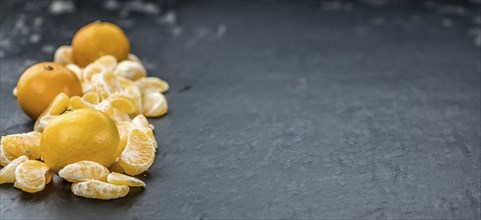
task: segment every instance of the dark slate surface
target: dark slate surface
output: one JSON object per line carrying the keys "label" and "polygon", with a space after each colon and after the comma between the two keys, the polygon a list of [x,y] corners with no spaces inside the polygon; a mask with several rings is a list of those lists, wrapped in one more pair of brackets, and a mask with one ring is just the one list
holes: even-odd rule
{"label": "dark slate surface", "polygon": [[155,218],[191,219],[228,218],[254,219],[265,218],[355,219],[390,218],[415,219],[480,219],[480,71],[481,20],[478,0],[464,2],[372,1],[357,2],[276,1],[159,1],[162,7],[175,12],[177,22],[167,19],[165,10],[160,14],[150,4],[82,1],[77,2],[73,11],[63,9],[59,15],[49,9],[49,1],[0,1],[1,39],[0,45],[1,69],[1,135],[29,131],[33,124],[21,111],[11,93],[21,72],[35,62],[51,60],[54,48],[68,43],[76,30],[85,24],[98,19],[115,22],[123,27],[131,39],[134,53],[144,60],[151,75],[158,76],[168,81],[172,87],[167,96],[171,112],[165,117],[152,120],[160,146],[156,161],[147,174],[139,176],[148,184],[146,189],[133,189],[126,198],[107,202],[78,198],[71,193],[69,184],[57,178],[42,192],[35,194],[22,193],[9,184],[0,186],[1,218],[130,218],[134,219]]}

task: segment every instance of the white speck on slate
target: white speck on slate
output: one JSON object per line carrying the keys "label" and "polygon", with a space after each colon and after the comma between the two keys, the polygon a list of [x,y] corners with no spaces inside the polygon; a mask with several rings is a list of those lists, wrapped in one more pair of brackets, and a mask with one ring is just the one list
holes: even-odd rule
{"label": "white speck on slate", "polygon": [[223,38],[227,30],[227,26],[224,24],[220,24],[218,27],[216,32],[215,35],[216,38],[219,39]]}
{"label": "white speck on slate", "polygon": [[53,0],[49,6],[49,12],[52,14],[56,15],[61,14],[74,13],[76,9],[75,6],[74,2],[70,0]]}
{"label": "white speck on slate", "polygon": [[175,37],[177,37],[181,35],[183,30],[182,31],[182,27],[178,26],[174,25],[176,26],[173,26],[170,30],[171,34]]}
{"label": "white speck on slate", "polygon": [[473,36],[474,37],[473,42],[475,46],[480,47],[481,47],[481,28],[474,28],[470,30],[470,32]]}
{"label": "white speck on slate", "polygon": [[445,18],[444,18],[441,23],[442,25],[443,26],[449,28],[453,26],[453,24],[452,20]]}
{"label": "white speck on slate", "polygon": [[296,89],[307,89],[308,87],[308,83],[306,79],[302,77],[301,77],[297,79],[297,82]]}
{"label": "white speck on slate", "polygon": [[35,17],[33,21],[33,26],[36,27],[40,27],[43,23],[43,18],[41,17]]}
{"label": "white speck on slate", "polygon": [[475,36],[475,37],[474,41],[473,41],[476,47],[481,47],[481,35],[479,35]]}
{"label": "white speck on slate", "polygon": [[31,59],[26,59],[23,64],[24,66],[28,67],[34,64],[35,62],[36,64],[36,61]]}
{"label": "white speck on slate", "polygon": [[8,48],[12,46],[12,42],[10,40],[6,39],[1,39],[0,42],[0,48]]}
{"label": "white speck on slate", "polygon": [[129,19],[126,19],[119,21],[120,24],[125,27],[132,27],[134,25],[134,21]]}
{"label": "white speck on slate", "polygon": [[111,10],[116,10],[120,8],[120,3],[116,0],[107,0],[106,2],[105,0],[104,6],[106,9]]}
{"label": "white speck on slate", "polygon": [[29,41],[32,43],[38,43],[41,39],[41,38],[40,34],[36,33],[35,33],[31,35],[30,34]]}
{"label": "white speck on slate", "polygon": [[324,10],[330,10],[334,11],[337,10],[342,9],[342,2],[340,1],[323,1],[321,7]]}
{"label": "white speck on slate", "polygon": [[47,53],[49,54],[54,52],[55,48],[53,45],[45,45],[41,48],[42,52]]}
{"label": "white speck on slate", "polygon": [[146,14],[159,14],[161,10],[160,9],[157,4],[150,2],[145,2],[140,0],[137,0],[126,3],[122,9],[120,15],[123,17],[128,17],[131,11],[138,12]]}
{"label": "white speck on slate", "polygon": [[177,21],[176,14],[174,11],[169,11],[164,15],[160,17],[156,20],[157,23],[161,25],[172,25],[176,24],[176,19]]}
{"label": "white speck on slate", "polygon": [[189,40],[186,44],[187,47],[191,47],[195,45],[202,39],[206,37],[208,33],[208,30],[205,28],[200,28],[196,33],[193,38]]}
{"label": "white speck on slate", "polygon": [[143,59],[142,62],[143,63],[145,68],[148,69],[153,69],[155,66],[156,65],[152,62],[151,62],[147,59]]}
{"label": "white speck on slate", "polygon": [[362,3],[366,4],[371,6],[380,8],[385,6],[388,3],[384,0],[361,0]]}
{"label": "white speck on slate", "polygon": [[25,16],[21,14],[16,21],[13,29],[12,32],[16,33],[20,33],[25,35],[28,34],[29,30],[29,29],[25,24]]}

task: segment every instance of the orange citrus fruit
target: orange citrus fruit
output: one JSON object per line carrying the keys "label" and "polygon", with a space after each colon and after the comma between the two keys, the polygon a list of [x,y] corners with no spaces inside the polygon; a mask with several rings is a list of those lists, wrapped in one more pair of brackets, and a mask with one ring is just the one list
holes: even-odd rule
{"label": "orange citrus fruit", "polygon": [[112,23],[96,21],[81,28],[75,35],[72,42],[73,61],[82,68],[93,62],[98,58],[104,55],[112,55],[119,61],[127,59],[130,51],[130,45],[127,37],[121,28]]}
{"label": "orange citrus fruit", "polygon": [[17,99],[21,108],[30,118],[35,119],[46,109],[52,100],[59,94],[63,92],[68,96],[82,96],[82,89],[81,84],[76,75],[62,65],[50,62],[44,62],[32,66],[25,71],[20,78],[17,85]]}
{"label": "orange citrus fruit", "polygon": [[120,151],[120,140],[118,131],[115,122],[106,114],[98,110],[90,108],[84,108],[71,111],[59,116],[49,123],[43,132],[41,142],[41,150],[43,159],[53,172],[57,172],[65,166],[79,161],[86,160],[96,162],[106,167],[110,167],[115,161]]}

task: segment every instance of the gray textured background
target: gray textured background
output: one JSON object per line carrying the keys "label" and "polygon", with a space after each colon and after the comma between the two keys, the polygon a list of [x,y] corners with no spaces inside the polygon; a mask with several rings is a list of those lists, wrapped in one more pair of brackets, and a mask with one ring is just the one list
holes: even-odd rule
{"label": "gray textured background", "polygon": [[131,39],[133,52],[143,59],[150,74],[167,80],[172,87],[167,95],[170,111],[166,117],[149,120],[155,125],[160,147],[154,164],[146,175],[139,175],[147,184],[145,190],[133,189],[126,198],[105,202],[76,197],[70,191],[70,185],[58,178],[43,191],[36,194],[22,193],[10,184],[0,185],[1,218],[163,218],[186,219],[232,218],[251,219],[267,218],[352,219],[394,218],[399,219],[480,219],[480,90],[481,28],[480,1],[256,1],[159,1],[150,3],[79,1],[71,8],[54,8],[49,1],[2,1],[0,9],[1,135],[32,130],[32,123],[21,111],[10,93],[23,70],[36,62],[51,60],[56,47],[68,43],[78,28],[97,19],[114,22],[122,26]]}

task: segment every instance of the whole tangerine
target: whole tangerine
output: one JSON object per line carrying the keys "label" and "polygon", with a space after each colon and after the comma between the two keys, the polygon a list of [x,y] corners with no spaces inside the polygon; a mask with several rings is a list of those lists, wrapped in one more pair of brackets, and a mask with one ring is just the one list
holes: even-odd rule
{"label": "whole tangerine", "polygon": [[130,52],[130,44],[127,37],[120,27],[111,23],[97,21],[84,26],[78,31],[76,33],[72,41],[72,49],[74,62],[81,67],[84,67],[93,62],[100,57],[106,55],[112,55],[119,61],[126,60]]}
{"label": "whole tangerine", "polygon": [[42,134],[40,147],[42,154],[42,158],[44,161],[53,172],[57,172],[64,167],[69,164],[84,160],[96,162],[106,167],[111,166],[119,155],[120,151],[120,139],[119,132],[115,123],[108,115],[99,110],[87,108],[84,108],[64,113],[48,124]]}
{"label": "whole tangerine", "polygon": [[76,75],[64,66],[50,62],[42,62],[29,67],[21,76],[17,84],[17,100],[22,110],[32,119],[36,120],[44,110],[56,96],[62,92],[69,96],[83,96],[82,87],[80,82]]}

